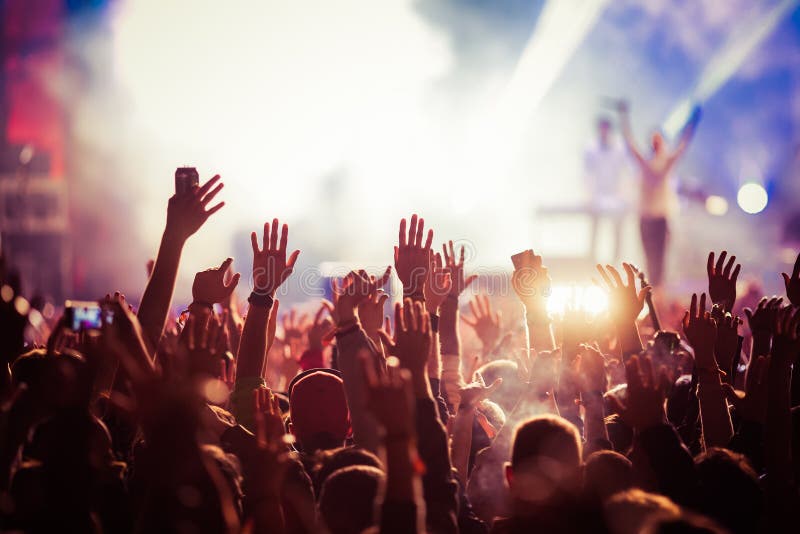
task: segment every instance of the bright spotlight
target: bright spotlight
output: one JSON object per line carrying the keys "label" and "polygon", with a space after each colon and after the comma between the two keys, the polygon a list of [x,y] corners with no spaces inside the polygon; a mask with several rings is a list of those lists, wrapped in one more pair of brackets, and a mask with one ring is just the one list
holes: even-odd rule
{"label": "bright spotlight", "polygon": [[547,309],[550,314],[561,315],[569,305],[577,309],[586,311],[591,315],[597,315],[607,310],[608,306],[607,294],[601,289],[593,285],[582,286],[568,285],[554,285],[551,289],[551,293],[548,300]]}
{"label": "bright spotlight", "polygon": [[726,214],[728,210],[729,206],[727,200],[723,197],[716,195],[711,195],[706,198],[705,207],[708,213],[715,216],[722,216]]}
{"label": "bright spotlight", "polygon": [[743,211],[750,214],[756,214],[764,210],[768,203],[768,194],[762,185],[753,182],[742,185],[737,194],[737,202]]}

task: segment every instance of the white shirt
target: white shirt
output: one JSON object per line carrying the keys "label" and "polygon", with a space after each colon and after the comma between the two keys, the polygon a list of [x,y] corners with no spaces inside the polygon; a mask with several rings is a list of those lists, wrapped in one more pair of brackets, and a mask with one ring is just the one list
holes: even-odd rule
{"label": "white shirt", "polygon": [[623,190],[624,180],[628,166],[628,157],[623,145],[612,138],[606,146],[600,144],[599,140],[595,139],[584,150],[584,176],[588,192],[590,196],[589,201],[590,205],[603,209],[623,206],[628,196]]}

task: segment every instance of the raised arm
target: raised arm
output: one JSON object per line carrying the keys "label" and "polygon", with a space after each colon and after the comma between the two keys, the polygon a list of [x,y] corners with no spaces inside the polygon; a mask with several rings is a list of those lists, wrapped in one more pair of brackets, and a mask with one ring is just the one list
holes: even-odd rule
{"label": "raised arm", "polygon": [[721,372],[714,355],[717,333],[717,324],[706,309],[706,296],[704,292],[698,301],[697,295],[693,293],[689,310],[685,312],[682,323],[684,332],[695,352],[695,369],[698,379],[698,391],[697,395],[699,400],[703,441],[705,447],[726,447],[733,435],[733,429],[722,385]]}
{"label": "raised arm", "polygon": [[609,292],[609,312],[610,318],[615,327],[622,358],[624,359],[633,354],[638,354],[643,348],[637,325],[637,318],[643,308],[646,295],[651,289],[648,285],[637,292],[636,287],[634,269],[630,264],[623,263],[623,268],[627,276],[627,284],[623,282],[621,275],[614,267],[608,265],[604,268],[598,264],[597,269],[603,280]]}
{"label": "raised arm", "polygon": [[276,291],[291,274],[300,252],[296,250],[287,258],[288,225],[284,224],[281,229],[279,238],[279,219],[273,219],[271,227],[269,223],[264,223],[263,236],[263,248],[259,248],[256,232],[251,233],[251,242],[253,253],[253,267],[252,271],[253,289],[248,300],[250,305],[242,332],[237,358],[237,374],[233,401],[239,418],[244,418],[244,425],[250,420],[251,390],[264,385],[263,375],[265,370],[268,345],[268,325]]}
{"label": "raised arm", "polygon": [[224,183],[218,183],[221,177],[217,174],[200,187],[195,187],[184,193],[177,193],[171,197],[168,204],[166,225],[150,278],[143,294],[138,312],[138,318],[142,326],[145,340],[148,344],[151,354],[155,350],[163,332],[175,286],[182,250],[188,238],[196,232],[210,216],[224,206],[224,202],[220,202],[208,209],[209,204],[223,187]]}
{"label": "raised arm", "polygon": [[642,167],[646,166],[647,162],[639,150],[636,144],[630,123],[629,109],[627,102],[621,101],[618,107],[620,126],[623,138],[627,148],[641,168]]}
{"label": "raised arm", "polygon": [[528,346],[535,354],[542,351],[553,351],[556,347],[551,326],[551,320],[547,311],[547,301],[550,295],[551,283],[547,267],[543,266],[541,255],[532,254],[527,263],[515,268],[511,280],[513,288],[524,307],[528,337]]}
{"label": "raised arm", "polygon": [[439,334],[442,362],[442,385],[450,405],[454,408],[459,404],[458,390],[465,385],[462,374],[461,365],[461,348],[459,322],[459,298],[465,289],[477,279],[477,275],[465,276],[464,263],[465,253],[463,245],[460,249],[458,259],[456,256],[453,242],[449,240],[448,244],[443,244],[444,266],[450,276],[451,284],[449,292],[439,306]]}

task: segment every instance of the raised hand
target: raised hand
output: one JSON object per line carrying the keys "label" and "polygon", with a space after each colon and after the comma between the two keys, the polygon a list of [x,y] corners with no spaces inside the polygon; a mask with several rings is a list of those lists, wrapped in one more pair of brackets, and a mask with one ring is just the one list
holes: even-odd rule
{"label": "raised hand", "polygon": [[460,249],[458,259],[456,257],[453,242],[448,240],[448,243],[442,245],[444,256],[444,267],[450,274],[451,282],[450,295],[457,297],[477,279],[477,275],[473,275],[466,277],[464,272],[465,254],[464,245]]}
{"label": "raised hand", "polygon": [[474,329],[483,346],[484,352],[486,353],[492,350],[500,339],[501,333],[501,315],[499,311],[493,313],[491,304],[487,295],[476,295],[474,299],[469,302],[472,317],[462,316],[462,320],[469,326]]}
{"label": "raised hand", "polygon": [[666,416],[664,408],[665,399],[671,385],[664,368],[660,370],[658,376],[655,375],[650,357],[639,358],[635,355],[629,358],[625,365],[627,382],[625,403],[615,397],[610,397],[611,403],[624,422],[636,430],[642,430],[666,423]]}
{"label": "raised hand", "polygon": [[382,277],[378,278],[368,275],[365,270],[352,271],[340,282],[332,281],[333,302],[323,301],[323,305],[328,308],[333,319],[339,326],[356,320],[356,310],[358,306],[372,295],[376,294],[378,289],[384,286],[388,280],[391,273],[391,266],[387,268]]}
{"label": "raised hand", "polygon": [[763,297],[759,302],[755,310],[748,308],[743,309],[748,320],[748,324],[751,331],[755,334],[758,332],[770,335],[774,332],[775,320],[783,302],[783,297]]}
{"label": "raised hand", "polygon": [[[717,319],[717,336],[714,349],[714,354],[717,362],[721,369],[730,374],[734,373],[733,365],[740,347],[739,340],[738,328],[742,321],[738,316],[734,316],[729,313],[726,313]],[[712,310],[712,317],[718,312],[716,304]],[[732,382],[732,375],[727,381]]]}
{"label": "raised hand", "polygon": [[489,398],[495,390],[502,385],[503,379],[498,377],[491,385],[487,386],[480,377],[478,381],[466,385],[459,389],[460,401],[459,409],[477,407],[483,401]]}
{"label": "raised hand", "polygon": [[272,502],[281,502],[278,500],[291,457],[284,442],[284,428],[279,405],[277,400],[269,389],[260,388],[253,390],[254,431],[256,444],[256,450],[251,453],[252,462],[246,464],[254,469],[253,476],[248,478],[258,483],[251,488],[258,498],[253,501],[260,503],[259,499],[268,499]]}
{"label": "raised hand", "polygon": [[430,267],[424,290],[426,308],[430,313],[437,314],[441,305],[450,292],[452,285],[452,278],[449,270],[443,266],[442,256],[437,253],[431,255],[431,260]]}
{"label": "raised hand", "polygon": [[373,290],[371,290],[368,296],[358,304],[357,311],[362,327],[369,337],[373,338],[382,327],[384,318],[384,306],[389,297],[383,290],[378,288],[376,284]]}
{"label": "raised hand", "polygon": [[396,439],[411,439],[415,433],[413,399],[411,385],[412,379],[408,370],[399,368],[396,359],[390,358],[387,361],[386,373],[379,376],[376,372],[373,362],[367,358],[362,358],[362,364],[366,381],[368,406],[384,430],[387,438]]}
{"label": "raised hand", "polygon": [[253,390],[253,409],[256,431],[256,437],[260,445],[273,444],[278,445],[282,443],[285,435],[285,427],[282,418],[278,399],[269,388],[258,388]]}
{"label": "raised hand", "polygon": [[775,323],[772,350],[772,361],[779,364],[787,364],[791,365],[795,363],[800,353],[800,332],[797,331],[800,326],[800,308],[788,306],[779,310],[775,318]]}
{"label": "raised hand", "polygon": [[397,274],[403,284],[404,297],[420,300],[424,298],[424,290],[430,267],[431,244],[433,239],[433,231],[429,229],[426,240],[423,245],[424,219],[420,218],[414,213],[411,218],[407,233],[406,230],[406,218],[401,219],[399,233],[399,243],[394,250],[394,261]]}
{"label": "raised hand", "polygon": [[251,241],[253,253],[253,292],[260,295],[274,296],[276,291],[292,272],[300,252],[296,250],[287,258],[288,225],[284,224],[281,229],[280,240],[278,242],[278,232],[279,222],[276,217],[272,222],[271,229],[269,223],[264,223],[263,236],[263,249],[259,249],[257,236],[255,232],[251,232]]}
{"label": "raised hand", "polygon": [[715,254],[713,251],[708,254],[707,267],[709,294],[712,303],[720,306],[725,311],[732,311],[736,298],[736,285],[738,276],[741,268],[741,264],[735,264],[736,256],[731,256],[726,265],[725,260],[728,251],[722,251],[715,264]]}
{"label": "raised hand", "polygon": [[746,379],[745,392],[738,392],[728,383],[722,385],[728,400],[735,408],[738,416],[747,421],[751,421],[763,424],[765,422],[767,405],[768,371],[770,356],[758,356],[749,364]]}
{"label": "raised hand", "polygon": [[787,297],[793,306],[800,306],[800,253],[795,262],[791,276],[786,273],[781,273],[785,284]]}
{"label": "raised hand", "polygon": [[288,313],[283,316],[282,321],[283,333],[284,331],[282,342],[290,347],[291,352],[295,357],[299,357],[300,349],[302,342],[311,326],[307,314],[302,314],[298,316],[295,309],[290,309]]}
{"label": "raised hand", "polygon": [[205,270],[197,273],[194,280],[192,288],[192,294],[194,302],[198,303],[209,304],[221,303],[230,297],[238,284],[240,277],[239,273],[234,274],[226,284],[225,280],[226,274],[233,261],[233,258],[227,258],[219,267]]}
{"label": "raised hand", "polygon": [[635,279],[635,271],[632,265],[623,262],[623,268],[627,276],[627,283],[623,283],[620,273],[611,265],[602,266],[598,264],[596,267],[604,282],[609,295],[609,314],[614,324],[629,323],[634,323],[643,308],[646,296],[651,290],[650,285],[637,291]]}
{"label": "raised hand", "polygon": [[414,303],[411,299],[406,299],[401,307],[400,303],[395,304],[395,316],[394,339],[390,338],[386,332],[381,331],[381,335],[388,352],[398,358],[402,367],[411,371],[413,378],[427,377],[425,371],[430,349],[431,337],[429,313],[425,312],[422,304],[418,302]]}
{"label": "raised hand", "polygon": [[717,326],[709,311],[706,311],[706,294],[702,293],[698,303],[697,295],[693,293],[689,310],[686,311],[682,320],[682,324],[685,335],[695,351],[695,360],[697,368],[711,371],[719,370],[714,355],[714,348],[717,336]]}
{"label": "raised hand", "polygon": [[205,222],[211,216],[224,206],[224,202],[220,202],[208,209],[210,203],[225,185],[220,183],[214,187],[220,180],[220,176],[216,175],[201,186],[195,186],[184,193],[176,193],[169,200],[167,215],[166,233],[172,237],[184,241],[196,232]]}
{"label": "raised hand", "polygon": [[325,311],[327,311],[327,307],[323,305],[318,310],[315,315],[313,322],[307,333],[309,346],[313,350],[322,350],[324,346],[326,338],[330,335],[333,325],[331,319],[323,316]]}
{"label": "raised hand", "polygon": [[531,314],[546,315],[546,303],[551,291],[551,281],[547,267],[543,266],[541,255],[534,255],[530,264],[514,270],[511,281],[513,289],[525,307],[527,313]]}

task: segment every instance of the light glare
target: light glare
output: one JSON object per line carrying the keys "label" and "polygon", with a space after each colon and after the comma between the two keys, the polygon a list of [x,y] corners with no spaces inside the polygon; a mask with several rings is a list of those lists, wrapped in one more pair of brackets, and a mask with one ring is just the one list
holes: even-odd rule
{"label": "light glare", "polygon": [[747,213],[752,214],[756,214],[764,210],[768,203],[768,194],[762,185],[750,182],[743,185],[739,190],[737,196],[737,202],[741,209]]}

